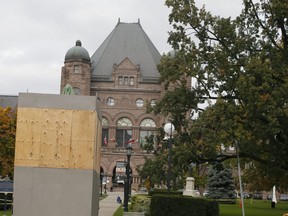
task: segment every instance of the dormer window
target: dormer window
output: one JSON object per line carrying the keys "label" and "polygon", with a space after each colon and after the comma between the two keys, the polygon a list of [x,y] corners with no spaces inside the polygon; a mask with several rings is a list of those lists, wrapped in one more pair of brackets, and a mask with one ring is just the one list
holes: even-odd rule
{"label": "dormer window", "polygon": [[129,83],[130,86],[134,85],[134,77],[130,77],[130,85]]}
{"label": "dormer window", "polygon": [[133,86],[134,84],[134,77],[132,76],[119,76],[118,79],[118,85]]}
{"label": "dormer window", "polygon": [[128,77],[124,77],[124,85],[128,85]]}
{"label": "dormer window", "polygon": [[119,85],[123,85],[123,78],[124,77],[120,76],[118,78],[118,83]]}

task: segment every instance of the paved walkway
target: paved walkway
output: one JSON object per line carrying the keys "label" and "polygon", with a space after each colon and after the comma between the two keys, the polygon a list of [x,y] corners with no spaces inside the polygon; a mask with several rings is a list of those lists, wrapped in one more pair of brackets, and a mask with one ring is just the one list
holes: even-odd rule
{"label": "paved walkway", "polygon": [[100,201],[99,208],[100,206],[99,212],[99,216],[113,216],[113,215],[120,205],[119,203],[118,205],[117,200],[116,202],[118,194],[121,198],[123,203],[124,198],[123,196],[123,192],[107,192],[107,197]]}

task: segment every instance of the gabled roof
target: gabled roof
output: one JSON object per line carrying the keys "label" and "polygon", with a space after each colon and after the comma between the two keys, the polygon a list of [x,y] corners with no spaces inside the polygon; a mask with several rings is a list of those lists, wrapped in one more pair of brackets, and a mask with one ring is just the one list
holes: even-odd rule
{"label": "gabled roof", "polygon": [[160,75],[157,69],[157,66],[160,62],[161,55],[156,48],[142,28],[139,22],[135,23],[123,23],[119,21],[114,29],[104,41],[91,58],[92,66],[92,77],[100,77],[98,78],[111,77],[113,70],[113,66],[120,64],[126,57],[134,64],[140,67],[140,72],[142,80],[152,80],[159,79]]}

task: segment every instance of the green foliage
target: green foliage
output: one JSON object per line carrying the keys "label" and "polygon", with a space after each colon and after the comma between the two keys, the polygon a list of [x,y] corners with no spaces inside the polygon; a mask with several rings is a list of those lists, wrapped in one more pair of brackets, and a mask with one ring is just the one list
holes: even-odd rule
{"label": "green foliage", "polygon": [[222,164],[215,164],[211,169],[208,174],[208,180],[207,184],[209,192],[207,196],[208,198],[217,199],[227,199],[236,198],[235,191],[235,187],[233,179],[231,170],[224,168]]}
{"label": "green foliage", "polygon": [[[166,194],[167,196],[168,192],[167,189],[154,189],[150,191],[149,191],[148,195],[151,196],[155,195],[156,194]],[[170,194],[173,195],[181,195],[184,193],[180,191],[170,191]]]}
{"label": "green foliage", "polygon": [[149,213],[150,209],[150,204],[151,200],[150,197],[143,195],[135,195],[137,196],[133,196],[131,200],[131,204],[130,208],[132,212],[145,212]]}
{"label": "green foliage", "polygon": [[4,176],[8,175],[9,177],[13,177],[14,163],[15,141],[16,131],[16,111],[11,109],[12,108],[1,108],[0,106],[0,175]]}
{"label": "green foliage", "polygon": [[210,201],[202,199],[197,199],[190,197],[185,196],[157,195],[153,195],[151,199],[150,211],[151,215],[152,216],[173,216],[177,215],[182,216],[208,216],[215,215],[215,216],[219,215],[219,210],[218,203],[214,201]]}
{"label": "green foliage", "polygon": [[154,141],[155,137],[152,133],[149,137],[147,136],[145,137],[146,141],[145,146],[144,144],[143,148],[145,151],[146,149],[149,154],[153,149],[154,151]]}
{"label": "green foliage", "polygon": [[[166,0],[165,3],[171,10],[169,21],[173,27],[167,40],[175,51],[162,56],[161,63],[158,67],[166,91],[164,97],[148,111],[170,117],[177,131],[174,144],[173,155],[181,156],[173,158],[173,171],[180,171],[179,175],[184,178],[185,174],[181,170],[180,160],[184,168],[193,161],[197,164],[216,161],[220,162],[236,157],[235,153],[222,152],[221,146],[228,147],[238,141],[240,151],[240,157],[256,162],[266,170],[274,171],[268,167],[276,167],[287,172],[288,168],[288,93],[288,33],[288,1],[243,0],[243,10],[236,18],[215,16],[204,8],[197,8],[194,0]],[[267,172],[266,177],[272,176],[272,172]],[[190,81],[192,77],[193,87],[191,88]]]}

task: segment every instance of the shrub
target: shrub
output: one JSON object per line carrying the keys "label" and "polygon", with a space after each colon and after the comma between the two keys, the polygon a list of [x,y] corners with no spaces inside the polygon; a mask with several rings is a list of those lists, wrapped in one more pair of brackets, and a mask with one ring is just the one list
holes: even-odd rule
{"label": "shrub", "polygon": [[[152,196],[156,194],[168,194],[167,189],[152,189],[154,190],[150,190],[148,193],[149,196]],[[171,191],[170,194],[173,195],[181,195],[184,193],[181,191]]]}
{"label": "shrub", "polygon": [[150,208],[150,199],[151,201],[150,197],[143,195],[136,195],[131,198],[131,203],[130,207],[132,212],[149,212]]}
{"label": "shrub", "polygon": [[217,202],[208,200],[185,196],[165,195],[153,195],[151,199],[150,212],[152,216],[176,216],[174,215],[181,216],[219,216],[219,206]]}

